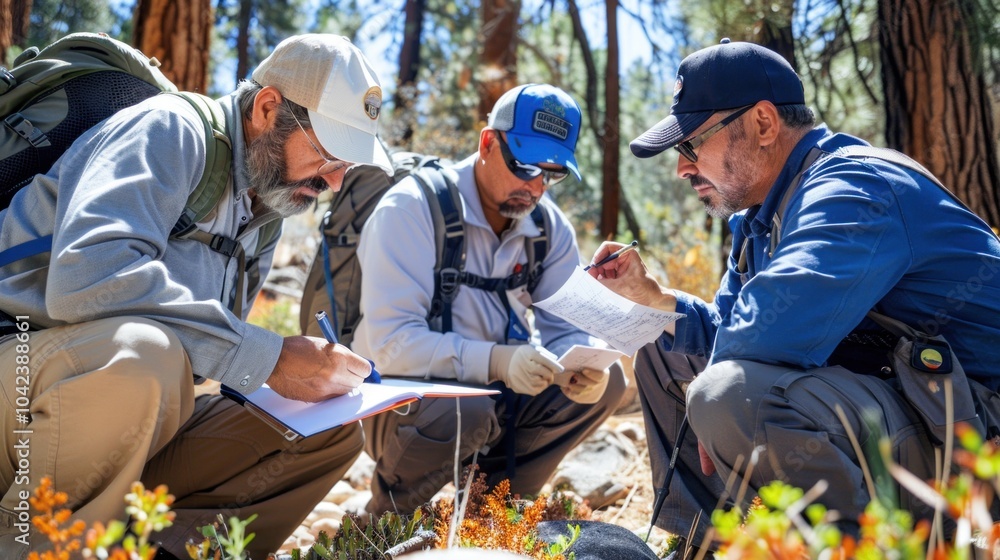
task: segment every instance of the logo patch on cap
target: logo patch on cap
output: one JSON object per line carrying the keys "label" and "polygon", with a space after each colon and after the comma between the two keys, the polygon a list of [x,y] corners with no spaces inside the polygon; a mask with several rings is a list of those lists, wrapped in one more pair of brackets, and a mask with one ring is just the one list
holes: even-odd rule
{"label": "logo patch on cap", "polygon": [[683,76],[678,75],[676,79],[673,94],[675,104],[678,100],[680,95],[683,88]]}
{"label": "logo patch on cap", "polygon": [[382,101],[382,94],[381,89],[377,86],[373,86],[368,89],[363,98],[364,100],[364,110],[368,117],[373,120],[378,118]]}
{"label": "logo patch on cap", "polygon": [[570,123],[566,120],[550,113],[543,111],[536,111],[532,125],[532,128],[536,131],[553,136],[562,140],[566,140],[569,136]]}

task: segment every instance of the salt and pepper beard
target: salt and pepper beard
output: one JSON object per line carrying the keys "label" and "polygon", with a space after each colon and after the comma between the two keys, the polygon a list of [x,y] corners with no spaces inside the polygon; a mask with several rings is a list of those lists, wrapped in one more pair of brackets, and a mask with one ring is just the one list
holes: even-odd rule
{"label": "salt and pepper beard", "polygon": [[509,199],[500,203],[498,209],[501,216],[508,218],[517,220],[522,219],[531,214],[538,202],[538,198],[534,197],[527,191],[516,191],[511,194],[511,198],[516,197],[519,202],[525,198],[518,195],[524,195],[532,202],[526,208],[520,204],[516,205]]}
{"label": "salt and pepper beard", "polygon": [[284,148],[290,134],[298,131],[297,127],[286,133],[278,131],[279,126],[273,126],[248,143],[246,154],[246,175],[251,187],[264,205],[286,218],[307,210],[316,200],[312,197],[303,196],[295,192],[300,187],[307,187],[319,193],[328,188],[328,184],[318,176],[290,183],[285,179],[287,171]]}
{"label": "salt and pepper beard", "polygon": [[759,181],[763,173],[762,165],[751,155],[753,149],[742,122],[738,119],[730,125],[726,151],[723,157],[723,170],[725,175],[722,180],[727,184],[726,192],[721,191],[718,186],[698,174],[690,178],[691,186],[712,185],[715,189],[717,197],[705,196],[698,199],[704,204],[708,215],[719,218],[727,218],[737,212],[748,208],[753,205],[751,201],[753,185]]}

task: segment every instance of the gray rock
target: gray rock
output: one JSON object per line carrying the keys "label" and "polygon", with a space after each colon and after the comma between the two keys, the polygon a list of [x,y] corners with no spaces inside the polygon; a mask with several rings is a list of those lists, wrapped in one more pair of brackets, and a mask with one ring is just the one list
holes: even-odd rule
{"label": "gray rock", "polygon": [[570,525],[578,525],[580,529],[580,536],[567,551],[575,554],[576,560],[656,560],[657,556],[643,540],[625,528],[612,524],[595,521],[573,520],[569,521],[547,521],[537,524],[540,539],[550,544],[556,541],[560,535],[570,538]]}

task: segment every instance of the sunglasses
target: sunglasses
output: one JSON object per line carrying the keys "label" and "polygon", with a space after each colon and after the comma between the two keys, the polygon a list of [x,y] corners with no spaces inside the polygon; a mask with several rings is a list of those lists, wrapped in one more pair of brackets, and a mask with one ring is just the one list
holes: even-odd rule
{"label": "sunglasses", "polygon": [[739,109],[726,117],[718,123],[699,135],[686,141],[680,143],[674,146],[677,151],[692,163],[697,163],[698,157],[694,150],[701,146],[712,136],[724,128],[755,105],[748,105]]}
{"label": "sunglasses", "polygon": [[543,180],[543,185],[547,188],[565,179],[569,174],[569,170],[564,167],[558,170],[552,170],[544,169],[535,165],[525,164],[517,160],[512,153],[508,145],[499,131],[496,135],[499,142],[503,159],[509,171],[520,180],[529,181],[541,176]]}
{"label": "sunglasses", "polygon": [[316,172],[317,175],[325,175],[337,172],[349,166],[350,164],[342,160],[328,158],[313,142],[300,122],[295,115],[291,108],[285,103],[288,108],[291,115],[313,149],[324,161],[318,168]]}

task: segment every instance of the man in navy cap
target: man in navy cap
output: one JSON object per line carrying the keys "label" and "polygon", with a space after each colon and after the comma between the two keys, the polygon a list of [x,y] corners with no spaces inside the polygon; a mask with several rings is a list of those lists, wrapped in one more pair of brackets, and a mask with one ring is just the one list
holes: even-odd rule
{"label": "man in navy cap", "polygon": [[[456,458],[464,464],[477,462],[491,486],[509,477],[513,494],[537,494],[567,452],[591,433],[618,407],[626,387],[619,363],[602,370],[565,371],[555,358],[574,345],[601,346],[605,344],[548,312],[533,308],[533,324],[527,311],[533,303],[553,295],[581,263],[573,225],[545,193],[570,174],[580,177],[574,154],[580,130],[580,107],[566,92],[549,85],[528,83],[506,92],[496,103],[474,154],[441,172],[458,188],[464,220],[465,270],[456,277],[461,284],[448,312],[438,313],[434,306],[436,253],[435,229],[425,192],[411,175],[387,191],[364,226],[357,254],[363,271],[360,306],[362,316],[351,347],[360,354],[373,358],[379,372],[392,376],[449,379],[503,389],[502,398],[425,399],[411,405],[406,415],[387,413],[364,421],[368,452],[376,461],[368,513],[391,511],[410,513],[430,499],[452,476]],[[530,262],[540,265],[541,275],[527,275]]]}
{"label": "man in navy cap", "polygon": [[[934,405],[941,397],[932,393],[947,378],[954,379],[955,401],[974,402],[970,392],[994,400],[1000,381],[1000,241],[983,221],[897,152],[874,149],[862,140],[815,125],[799,79],[786,60],[757,44],[725,42],[690,54],[679,66],[671,114],[631,143],[633,154],[646,159],[673,147],[678,152],[677,175],[689,181],[710,214],[730,218],[733,246],[722,282],[711,304],[656,282],[635,251],[591,271],[610,288],[638,302],[686,314],[637,357],[636,375],[645,410],[657,486],[662,482],[677,426],[685,411],[693,434],[680,441],[680,458],[658,526],[686,534],[694,511],[715,509],[729,474],[746,475],[753,490],[776,479],[807,490],[823,479],[830,487],[818,500],[840,513],[848,530],[871,499],[850,433],[864,444],[889,436],[894,459],[922,478],[932,478],[935,437]],[[923,351],[893,363],[888,357],[899,339],[865,316],[874,311],[931,336],[942,335],[951,347],[938,347],[943,360]],[[929,395],[900,390],[913,375],[938,375]],[[981,409],[956,418],[998,433]],[[925,516],[929,507],[902,493],[902,506]],[[597,250],[595,262],[621,246],[609,243]]]}

